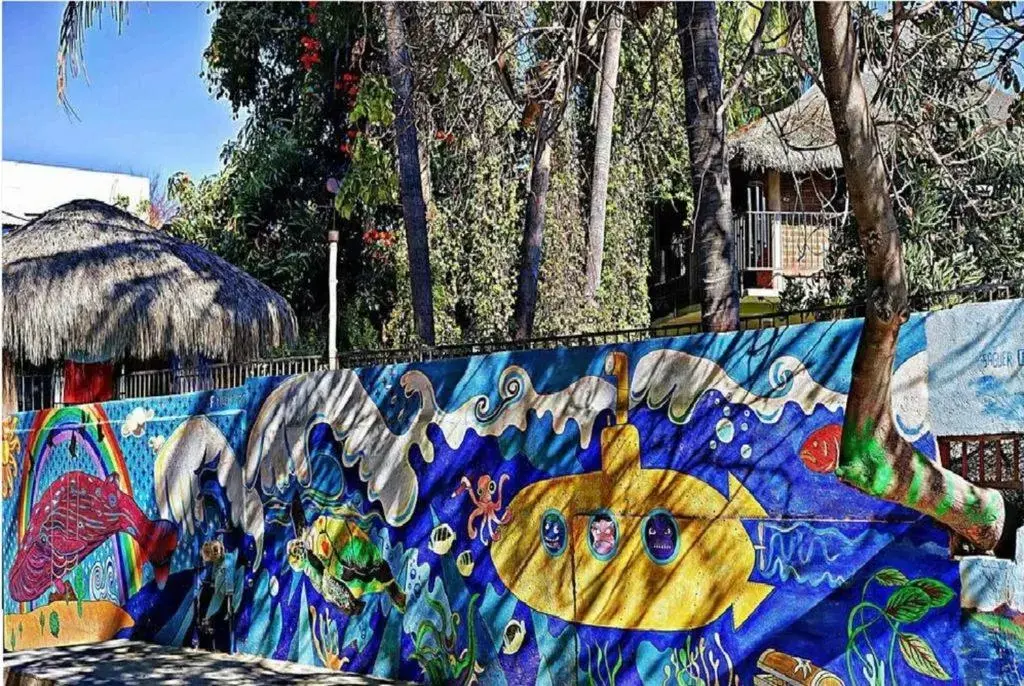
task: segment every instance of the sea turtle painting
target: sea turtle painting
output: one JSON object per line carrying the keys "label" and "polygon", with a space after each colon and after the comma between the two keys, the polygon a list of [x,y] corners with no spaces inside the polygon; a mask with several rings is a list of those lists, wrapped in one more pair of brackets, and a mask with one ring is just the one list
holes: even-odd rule
{"label": "sea turtle painting", "polygon": [[311,526],[305,526],[305,513],[297,499],[293,504],[292,515],[296,536],[287,546],[289,565],[296,571],[305,574],[324,598],[349,616],[359,614],[365,607],[364,594],[386,593],[398,610],[404,612],[406,599],[382,555],[359,522],[349,517],[334,517],[323,515],[316,518]]}

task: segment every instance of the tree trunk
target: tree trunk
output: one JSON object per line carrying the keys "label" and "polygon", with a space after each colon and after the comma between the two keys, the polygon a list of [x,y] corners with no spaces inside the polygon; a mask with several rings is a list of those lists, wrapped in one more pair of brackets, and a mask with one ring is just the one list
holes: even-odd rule
{"label": "tree trunk", "polygon": [[685,110],[694,200],[694,228],[696,233],[702,289],[702,324],[706,331],[731,331],[739,328],[739,293],[732,222],[730,181],[726,155],[721,76],[718,51],[718,28],[715,5],[711,2],[681,2],[676,5],[678,36],[685,80]]}
{"label": "tree trunk", "polygon": [[891,403],[892,375],[899,329],[908,316],[907,288],[902,248],[878,140],[857,64],[856,38],[848,3],[815,2],[814,9],[825,90],[865,260],[868,296],[864,326],[855,356],[845,416],[837,476],[850,485],[873,496],[913,508],[938,520],[976,547],[1012,557],[1018,513],[1009,513],[1000,492],[976,486],[917,452],[896,430]]}
{"label": "tree trunk", "polygon": [[514,314],[516,339],[524,339],[532,336],[539,289],[539,277],[546,206],[546,198],[550,184],[551,160],[551,139],[547,112],[552,108],[545,106],[546,112],[537,124],[531,174],[529,195],[526,213]]}
{"label": "tree trunk", "polygon": [[16,375],[13,354],[7,350],[3,350],[2,357],[2,389],[3,401],[2,416],[5,417],[11,414],[18,412],[18,403],[16,385]]}
{"label": "tree trunk", "polygon": [[390,80],[395,93],[395,127],[398,155],[400,192],[407,238],[407,247],[410,271],[412,305],[416,332],[425,343],[432,346],[435,340],[434,333],[432,292],[426,212],[420,170],[420,159],[413,103],[413,75],[401,7],[396,2],[384,2],[383,7],[386,30]]}
{"label": "tree trunk", "polygon": [[593,300],[600,286],[603,257],[606,211],[615,99],[618,73],[623,17],[617,6],[612,12],[604,44],[604,52],[599,80],[599,99],[595,138],[595,145],[591,187],[588,229],[585,298]]}

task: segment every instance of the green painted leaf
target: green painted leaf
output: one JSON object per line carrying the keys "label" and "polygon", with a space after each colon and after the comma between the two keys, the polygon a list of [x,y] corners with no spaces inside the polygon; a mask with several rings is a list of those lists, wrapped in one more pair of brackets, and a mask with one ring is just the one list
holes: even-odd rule
{"label": "green painted leaf", "polygon": [[908,579],[899,569],[891,568],[885,568],[876,573],[874,577],[882,586],[902,586],[908,583]]}
{"label": "green painted leaf", "polygon": [[918,621],[925,615],[932,605],[931,597],[922,589],[911,586],[903,586],[894,592],[886,604],[885,613],[896,622],[907,623]]}
{"label": "green painted leaf", "polygon": [[931,606],[935,608],[943,607],[955,598],[955,593],[949,586],[935,579],[927,578],[921,578],[910,581],[910,586],[919,588],[927,594],[931,600]]}
{"label": "green painted leaf", "polygon": [[898,633],[898,643],[900,651],[909,666],[917,672],[938,680],[948,681],[952,679],[944,669],[931,648],[920,636],[909,633]]}

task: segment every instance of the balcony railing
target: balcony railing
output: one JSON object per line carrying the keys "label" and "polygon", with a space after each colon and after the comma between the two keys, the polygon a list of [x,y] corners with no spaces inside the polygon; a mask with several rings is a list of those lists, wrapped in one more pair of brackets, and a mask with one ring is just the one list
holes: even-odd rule
{"label": "balcony railing", "polygon": [[815,273],[823,268],[832,233],[846,221],[847,213],[813,212],[786,212],[752,211],[734,217],[733,222],[736,246],[737,266],[742,271],[768,271],[789,275],[803,275]]}

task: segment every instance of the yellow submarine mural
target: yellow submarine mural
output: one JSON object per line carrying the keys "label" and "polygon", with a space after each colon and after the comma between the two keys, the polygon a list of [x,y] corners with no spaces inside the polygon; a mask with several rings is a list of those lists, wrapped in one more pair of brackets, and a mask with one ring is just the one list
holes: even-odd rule
{"label": "yellow submarine mural", "polygon": [[[728,499],[706,482],[674,470],[641,467],[639,430],[628,421],[629,369],[626,354],[613,351],[606,360],[605,371],[617,378],[615,423],[601,430],[602,471],[546,479],[525,487],[507,506],[512,518],[491,545],[492,560],[501,580],[517,598],[536,610],[567,620],[600,627],[662,631],[688,630],[708,625],[731,607],[734,627],[739,627],[772,591],[774,587],[748,579],[755,565],[755,549],[740,520],[767,518],[767,512],[733,475],[729,475]],[[645,593],[622,593],[622,588],[647,588]]]}

